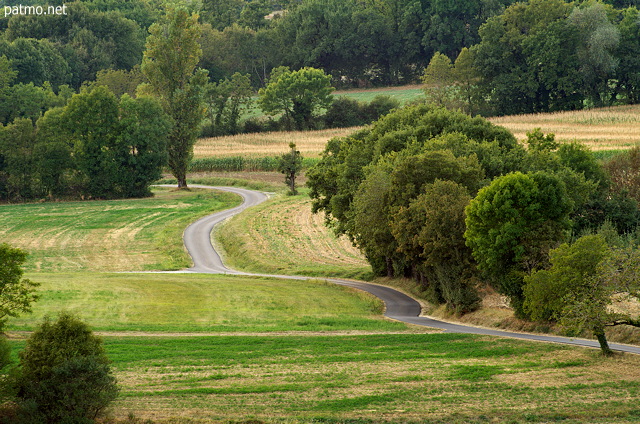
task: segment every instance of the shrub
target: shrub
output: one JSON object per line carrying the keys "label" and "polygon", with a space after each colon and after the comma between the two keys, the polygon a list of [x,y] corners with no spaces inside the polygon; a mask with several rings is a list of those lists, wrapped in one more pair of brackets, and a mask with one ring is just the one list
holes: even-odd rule
{"label": "shrub", "polygon": [[56,322],[51,322],[48,317],[26,342],[25,348],[20,354],[21,371],[17,379],[17,398],[23,423],[62,423],[75,424],[92,422],[117,396],[118,390],[115,379],[112,375],[100,338],[94,335],[88,326],[77,318],[67,313],[62,313]]}

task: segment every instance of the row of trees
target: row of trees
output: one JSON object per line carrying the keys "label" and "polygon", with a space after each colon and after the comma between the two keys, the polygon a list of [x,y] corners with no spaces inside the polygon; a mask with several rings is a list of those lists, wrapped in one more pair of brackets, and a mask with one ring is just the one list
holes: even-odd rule
{"label": "row of trees", "polygon": [[73,96],[65,107],[50,110],[34,124],[30,119],[20,118],[8,125],[0,128],[0,198],[14,200],[64,196],[79,196],[99,198],[130,197],[142,197],[149,194],[149,185],[161,176],[162,167],[166,162],[166,135],[171,123],[157,101],[148,97],[133,99],[125,95],[119,100],[103,86]]}
{"label": "row of trees", "polygon": [[525,288],[529,277],[551,266],[549,252],[563,243],[608,226],[614,234],[632,233],[640,222],[637,201],[625,193],[612,190],[609,176],[584,146],[575,143],[557,144],[552,136],[533,130],[529,135],[529,145],[526,151],[509,132],[482,119],[426,105],[418,105],[393,112],[376,122],[371,128],[329,142],[320,163],[307,172],[314,212],[324,211],[329,225],[339,234],[346,234],[363,252],[378,275],[411,276],[417,280],[428,298],[457,312],[471,311],[478,306],[478,286],[489,284],[508,297],[518,316],[532,318],[531,296]]}

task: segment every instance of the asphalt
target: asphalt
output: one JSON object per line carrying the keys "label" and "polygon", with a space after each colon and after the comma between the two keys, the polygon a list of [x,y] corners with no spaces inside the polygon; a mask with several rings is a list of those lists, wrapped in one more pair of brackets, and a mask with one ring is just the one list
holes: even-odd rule
{"label": "asphalt", "polygon": [[[385,305],[385,316],[392,319],[414,325],[434,328],[453,333],[462,333],[521,339],[535,341],[566,344],[594,348],[599,348],[597,341],[584,339],[504,331],[465,325],[438,320],[421,314],[422,310],[420,303],[406,294],[386,286],[363,282],[343,279],[327,278],[329,282],[358,289],[369,293],[381,299]],[[243,198],[243,202],[240,206],[209,215],[191,224],[185,231],[183,237],[184,243],[195,264],[184,272],[219,274],[226,274],[269,277],[298,280],[307,280],[313,277],[279,275],[248,273],[231,269],[225,266],[220,256],[213,246],[211,239],[211,232],[216,225],[248,208],[259,204],[268,199],[268,195],[261,192],[240,188],[198,185],[191,185],[194,187],[225,191],[237,194]],[[640,354],[640,346],[610,343],[610,349],[629,353]]]}

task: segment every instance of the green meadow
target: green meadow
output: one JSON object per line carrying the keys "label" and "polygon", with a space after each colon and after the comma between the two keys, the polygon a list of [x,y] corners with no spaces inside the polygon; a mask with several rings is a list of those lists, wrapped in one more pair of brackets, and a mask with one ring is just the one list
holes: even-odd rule
{"label": "green meadow", "polygon": [[54,202],[7,205],[0,205],[0,241],[25,249],[29,254],[26,271],[34,272],[175,270],[189,267],[191,262],[182,244],[182,233],[188,224],[207,214],[239,205],[240,200],[237,196],[227,193],[215,193],[210,190],[194,189],[190,191],[179,191],[169,188],[155,188],[153,197],[133,200]]}
{"label": "green meadow", "polygon": [[541,344],[457,334],[404,334],[246,336],[105,338],[106,347],[121,384],[122,392],[116,406],[119,410],[172,423],[215,422],[249,422],[360,423],[383,422],[396,423],[419,422],[423,423],[550,422],[580,423],[637,422],[640,417],[638,402],[640,387],[637,357],[602,358],[595,351],[548,344]]}

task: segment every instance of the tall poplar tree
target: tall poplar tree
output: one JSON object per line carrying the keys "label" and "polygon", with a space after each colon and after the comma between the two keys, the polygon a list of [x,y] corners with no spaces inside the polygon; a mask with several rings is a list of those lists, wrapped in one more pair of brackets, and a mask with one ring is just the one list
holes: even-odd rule
{"label": "tall poplar tree", "polygon": [[193,153],[193,149],[204,114],[203,91],[208,79],[206,70],[196,68],[202,54],[202,50],[198,41],[201,34],[201,28],[198,22],[198,15],[189,13],[182,9],[169,9],[165,17],[150,27],[141,69],[149,81],[152,90],[161,100],[165,111],[173,120],[173,127],[168,136],[168,165],[172,173],[177,180],[179,188],[187,188],[186,174],[188,165]]}

